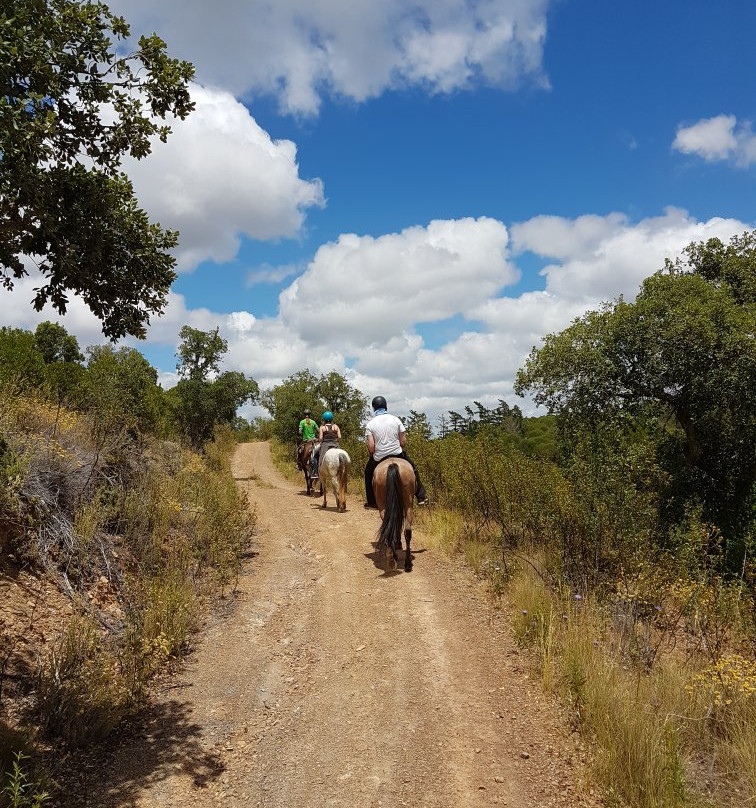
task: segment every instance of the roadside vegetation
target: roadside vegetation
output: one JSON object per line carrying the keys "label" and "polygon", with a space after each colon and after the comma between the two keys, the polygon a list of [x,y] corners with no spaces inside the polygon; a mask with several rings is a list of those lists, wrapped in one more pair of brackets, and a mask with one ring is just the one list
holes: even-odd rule
{"label": "roadside vegetation", "polygon": [[0,805],[40,805],[57,793],[57,763],[67,751],[101,741],[146,702],[151,679],[188,650],[199,618],[213,600],[232,591],[252,534],[254,518],[230,473],[229,458],[237,440],[230,426],[238,406],[257,392],[257,385],[238,374],[207,376],[226,348],[216,334],[184,330],[178,365],[183,381],[167,392],[157,385],[157,373],[137,351],[105,345],[89,347],[84,358],[77,343],[61,326],[47,322],[32,332],[0,328],[0,698]]}
{"label": "roadside vegetation", "polygon": [[433,439],[418,431],[411,435],[410,453],[421,469],[434,506],[425,516],[427,533],[449,552],[460,552],[509,606],[516,640],[530,650],[544,688],[562,698],[574,726],[595,744],[595,776],[609,804],[637,808],[748,805],[756,792],[756,487],[756,345],[756,234],[746,234],[725,246],[717,241],[689,246],[685,261],[670,264],[645,281],[634,303],[619,300],[579,319],[534,350],[518,377],[517,387],[552,413],[541,419],[505,418],[475,404],[464,418],[450,412],[451,432]]}
{"label": "roadside vegetation", "polygon": [[[136,349],[93,345],[83,355],[75,339],[56,323],[44,322],[34,332],[0,327],[0,804],[17,808],[60,802],[56,770],[71,749],[103,739],[143,702],[152,676],[187,648],[195,622],[208,600],[231,589],[254,522],[229,473],[230,429],[239,406],[258,397],[257,383],[239,373],[218,370],[226,345],[217,333],[185,328],[180,332],[179,383],[166,393],[157,383],[157,373]],[[143,159],[171,133],[167,120],[184,118],[195,109],[188,90],[195,71],[191,63],[171,58],[158,34],[132,39],[128,23],[100,2],[9,0],[0,7],[0,281],[6,294],[31,276],[35,296],[17,302],[65,315],[73,294],[92,311],[108,340],[145,336],[151,317],[163,313],[173,279],[178,235],[149,220],[121,166],[125,158]]]}

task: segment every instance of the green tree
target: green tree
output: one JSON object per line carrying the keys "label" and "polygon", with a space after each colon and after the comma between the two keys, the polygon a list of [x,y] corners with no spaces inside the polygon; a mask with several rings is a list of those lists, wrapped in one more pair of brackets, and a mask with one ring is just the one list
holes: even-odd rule
{"label": "green tree", "polygon": [[73,335],[69,335],[65,328],[59,324],[46,321],[38,325],[34,333],[35,344],[45,364],[46,388],[59,407],[65,404],[74,407],[80,398],[85,371],[81,364],[84,358],[79,348],[78,342]]}
{"label": "green tree", "polygon": [[334,420],[340,427],[345,438],[355,439],[360,437],[361,425],[367,406],[367,401],[360,391],[352,387],[346,379],[335,371],[318,377],[307,368],[293,374],[278,385],[263,392],[261,403],[274,419],[273,433],[281,441],[287,443],[294,442],[297,436],[297,428],[304,410],[309,408],[318,422],[324,410],[329,409],[334,413]]}
{"label": "green tree", "polygon": [[38,388],[45,382],[45,366],[43,358],[39,351],[33,334],[27,330],[5,327],[0,327],[0,387],[5,392],[11,395],[15,395],[32,388]]}
{"label": "green tree", "polygon": [[117,44],[129,37],[129,26],[103,3],[68,0],[5,0],[0,9],[0,279],[5,289],[13,290],[15,280],[28,274],[22,257],[33,257],[44,280],[37,290],[32,305],[40,311],[48,301],[58,313],[66,313],[69,292],[80,295],[101,322],[104,334],[113,339],[129,334],[143,337],[150,315],[162,312],[175,272],[170,250],[177,242],[177,235],[151,223],[136,202],[132,185],[119,167],[125,154],[140,159],[149,154],[154,135],[165,141],[170,129],[157,121],[171,114],[183,119],[194,108],[187,91],[194,67],[167,56],[165,43],[156,35],[140,38],[136,52],[121,56]]}
{"label": "green tree", "polygon": [[728,248],[717,240],[688,246],[685,259],[667,263],[664,269],[645,280],[634,304],[620,300],[581,317],[562,333],[548,336],[540,349],[534,349],[517,379],[517,392],[532,391],[534,401],[559,415],[563,433],[570,444],[582,435],[608,423],[630,440],[635,429],[655,433],[658,461],[672,476],[672,484],[665,494],[668,506],[680,509],[698,501],[704,506],[704,517],[724,530],[732,566],[742,563],[747,537],[752,527],[756,465],[756,411],[748,404],[756,399],[756,291],[756,232],[732,240]]}
{"label": "green tree", "polygon": [[49,364],[58,362],[75,363],[83,361],[84,357],[80,351],[78,341],[73,335],[69,335],[65,328],[59,324],[46,321],[37,326],[34,337],[37,348],[41,354],[45,363]]}
{"label": "green tree", "polygon": [[455,411],[448,411],[449,421],[449,427],[450,431],[456,432],[461,434],[465,434],[466,428],[466,422],[462,415],[461,415]]}
{"label": "green tree", "polygon": [[181,342],[177,354],[178,361],[177,369],[182,378],[168,393],[173,416],[179,430],[195,448],[199,448],[212,438],[215,427],[221,424],[233,425],[238,408],[248,402],[255,402],[259,397],[259,388],[256,382],[235,371],[229,371],[218,374],[222,359],[227,349],[227,342],[218,335],[218,328],[206,333],[185,325],[180,331]]}
{"label": "green tree", "polygon": [[334,420],[339,426],[344,438],[357,439],[361,438],[361,428],[367,409],[367,401],[364,395],[350,384],[346,378],[334,371],[321,376],[316,383],[316,391],[325,408],[334,413]]}
{"label": "green tree", "polygon": [[549,459],[556,462],[559,458],[558,434],[555,416],[545,415],[541,416],[524,418],[522,422],[523,439],[519,445],[521,451],[530,456],[537,456]]}
{"label": "green tree", "polygon": [[95,414],[100,423],[110,422],[112,427],[119,424],[142,433],[157,431],[163,418],[164,394],[157,382],[157,372],[138,350],[125,347],[116,349],[109,345],[98,345],[87,348],[88,360],[85,387],[85,409]]}
{"label": "green tree", "polygon": [[410,409],[409,415],[405,421],[405,428],[408,434],[414,437],[424,440],[430,440],[433,433],[430,423],[426,414]]}
{"label": "green tree", "polygon": [[208,380],[210,375],[218,373],[223,355],[227,352],[228,346],[227,341],[219,336],[219,328],[208,332],[204,332],[186,325],[179,330],[180,343],[177,355],[178,361],[177,369],[182,378],[196,380]]}
{"label": "green tree", "polygon": [[293,374],[277,385],[263,392],[261,404],[270,414],[274,421],[273,433],[277,439],[284,443],[293,443],[297,436],[297,428],[305,409],[309,408],[319,421],[318,415],[324,410],[324,404],[318,393],[318,379],[308,368]]}
{"label": "green tree", "polygon": [[522,434],[523,430],[523,416],[520,408],[516,405],[510,408],[506,401],[499,399],[499,403],[495,410],[491,412],[491,422],[501,427],[507,432],[514,435]]}

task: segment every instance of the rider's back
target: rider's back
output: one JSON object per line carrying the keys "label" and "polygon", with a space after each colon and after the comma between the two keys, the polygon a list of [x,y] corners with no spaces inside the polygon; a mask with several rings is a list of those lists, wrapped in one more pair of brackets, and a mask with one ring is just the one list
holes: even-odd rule
{"label": "rider's back", "polygon": [[399,418],[389,413],[384,412],[373,417],[366,426],[366,430],[372,433],[375,443],[374,459],[378,461],[386,457],[401,454],[402,448],[399,439],[399,434],[404,432],[404,426]]}

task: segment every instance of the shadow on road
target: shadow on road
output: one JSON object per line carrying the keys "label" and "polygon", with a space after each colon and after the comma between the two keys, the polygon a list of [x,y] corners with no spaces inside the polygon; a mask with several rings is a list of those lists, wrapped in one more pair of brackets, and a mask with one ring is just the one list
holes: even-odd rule
{"label": "shadow on road", "polygon": [[[397,568],[394,570],[386,570],[385,565],[385,560],[383,554],[377,551],[377,542],[372,542],[373,551],[369,553],[365,553],[364,556],[372,561],[375,567],[383,573],[383,577],[393,577],[399,574],[404,574],[404,567],[405,550],[403,549],[398,552]],[[417,550],[411,550],[411,558],[414,562],[416,555],[427,552],[427,548],[421,548]]]}
{"label": "shadow on road", "polygon": [[195,787],[201,789],[220,776],[225,767],[217,753],[207,750],[202,743],[200,726],[191,720],[189,705],[174,700],[165,703],[154,705],[135,717],[119,736],[112,736],[97,749],[81,750],[74,758],[65,761],[66,773],[61,779],[62,794],[56,804],[68,808],[135,808],[144,790],[176,774],[190,777]]}

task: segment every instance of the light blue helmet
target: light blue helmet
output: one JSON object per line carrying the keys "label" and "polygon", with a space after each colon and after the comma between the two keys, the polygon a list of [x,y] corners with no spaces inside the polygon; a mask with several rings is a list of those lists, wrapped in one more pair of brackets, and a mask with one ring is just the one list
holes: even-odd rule
{"label": "light blue helmet", "polygon": [[333,419],[333,413],[330,411],[325,411],[322,417],[324,422],[331,422]]}

